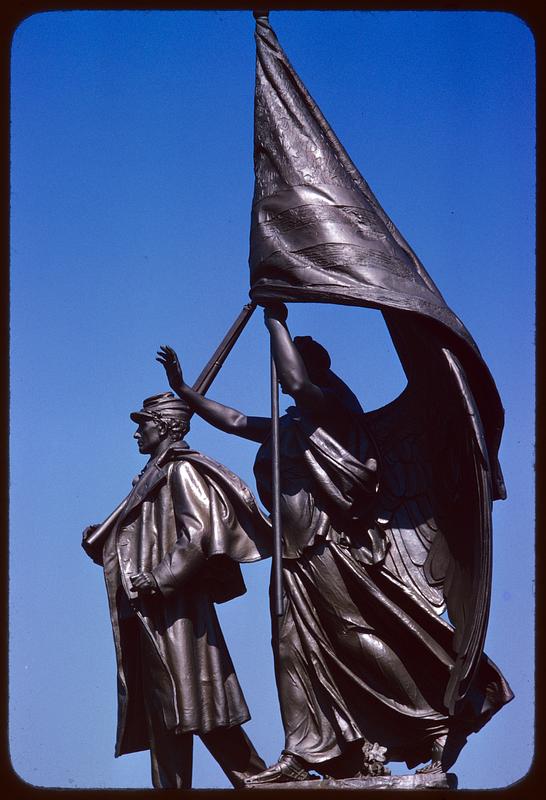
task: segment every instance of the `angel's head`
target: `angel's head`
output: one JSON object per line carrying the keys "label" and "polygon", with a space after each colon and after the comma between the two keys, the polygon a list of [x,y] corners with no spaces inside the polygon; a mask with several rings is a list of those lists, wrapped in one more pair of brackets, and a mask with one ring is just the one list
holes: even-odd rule
{"label": "angel's head", "polygon": [[314,384],[327,388],[334,391],[344,406],[353,413],[363,413],[363,409],[357,397],[339,376],[331,370],[331,360],[328,351],[318,342],[310,336],[297,336],[292,340],[303,360],[310,379]]}
{"label": "angel's head", "polygon": [[329,377],[331,361],[328,351],[319,343],[310,336],[296,336],[293,341],[295,346],[303,360],[309,377],[313,383],[323,385],[329,382]]}

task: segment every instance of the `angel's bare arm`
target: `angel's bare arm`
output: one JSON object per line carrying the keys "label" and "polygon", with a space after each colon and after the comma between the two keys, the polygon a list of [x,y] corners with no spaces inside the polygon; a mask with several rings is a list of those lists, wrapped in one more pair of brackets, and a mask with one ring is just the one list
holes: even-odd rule
{"label": "angel's bare arm", "polygon": [[284,392],[293,397],[299,407],[320,413],[328,411],[332,400],[326,396],[322,388],[313,382],[309,375],[304,362],[292,339],[286,324],[287,314],[286,306],[282,303],[275,303],[264,307],[264,320],[270,334],[273,355],[277,369],[278,379]]}
{"label": "angel's bare arm", "polygon": [[170,346],[162,345],[157,354],[157,361],[162,364],[166,372],[170,387],[179,397],[187,402],[195,412],[206,421],[221,430],[260,443],[266,439],[271,429],[271,419],[266,417],[250,417],[237,410],[205,397],[194,390],[185,383],[177,354]]}

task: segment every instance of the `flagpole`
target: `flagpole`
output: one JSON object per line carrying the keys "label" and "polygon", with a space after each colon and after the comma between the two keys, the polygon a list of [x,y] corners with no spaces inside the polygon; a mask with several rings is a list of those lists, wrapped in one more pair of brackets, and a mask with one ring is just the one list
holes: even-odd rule
{"label": "flagpole", "polygon": [[279,440],[279,401],[277,371],[273,353],[273,349],[271,345],[271,409],[272,431],[272,508],[273,546],[272,567],[273,615],[279,617],[283,615],[282,555],[280,507],[280,463]]}
{"label": "flagpole", "polygon": [[192,389],[202,395],[205,395],[245,327],[256,307],[256,303],[250,302],[244,306],[233,324],[214,353],[205,366],[193,385]]}

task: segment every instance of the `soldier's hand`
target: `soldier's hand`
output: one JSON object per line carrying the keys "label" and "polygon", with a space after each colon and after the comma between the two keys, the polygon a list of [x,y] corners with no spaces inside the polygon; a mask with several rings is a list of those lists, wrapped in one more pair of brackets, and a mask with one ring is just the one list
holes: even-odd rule
{"label": "soldier's hand", "polygon": [[97,523],[86,527],[83,532],[81,545],[87,555],[98,565],[102,566],[102,545],[91,545],[87,542],[89,537],[99,526]]}
{"label": "soldier's hand", "polygon": [[93,524],[88,526],[84,529],[84,530],[82,534],[82,546],[86,541],[91,534],[99,527],[98,524]]}
{"label": "soldier's hand", "polygon": [[182,389],[185,385],[179,360],[175,351],[167,345],[161,345],[157,353],[156,359],[165,369],[170,387],[176,392]]}
{"label": "soldier's hand", "polygon": [[129,577],[134,590],[141,594],[145,595],[150,594],[158,590],[157,582],[152,574],[148,572],[143,572]]}

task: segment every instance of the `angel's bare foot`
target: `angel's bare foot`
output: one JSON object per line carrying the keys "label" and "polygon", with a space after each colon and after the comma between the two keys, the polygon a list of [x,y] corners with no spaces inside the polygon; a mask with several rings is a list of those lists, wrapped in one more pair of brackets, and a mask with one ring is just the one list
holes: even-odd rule
{"label": "angel's bare foot", "polygon": [[414,774],[429,774],[442,773],[444,772],[441,761],[433,760],[430,763],[423,767],[416,770]]}
{"label": "angel's bare foot", "polygon": [[442,757],[447,738],[445,735],[435,740],[432,746],[431,753],[431,762],[423,767],[416,770],[414,774],[428,774],[443,773],[445,771],[442,765]]}

